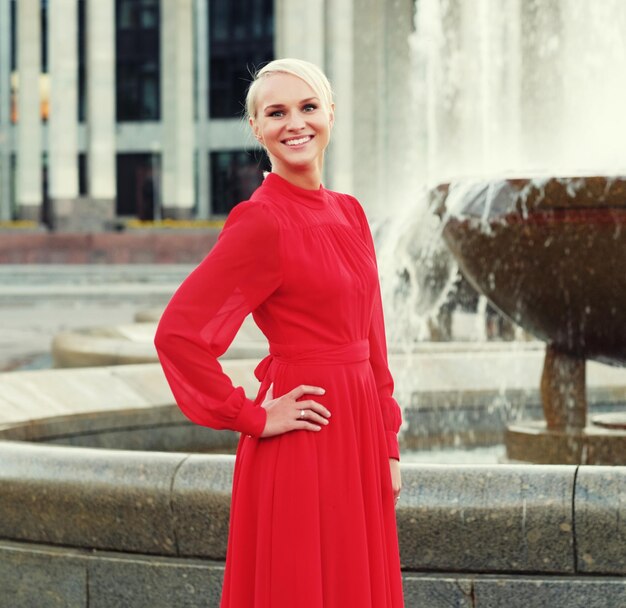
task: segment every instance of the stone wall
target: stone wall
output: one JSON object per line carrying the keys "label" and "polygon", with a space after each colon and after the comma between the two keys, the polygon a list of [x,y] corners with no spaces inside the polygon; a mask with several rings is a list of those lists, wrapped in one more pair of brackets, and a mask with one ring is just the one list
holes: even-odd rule
{"label": "stone wall", "polygon": [[[226,546],[233,457],[227,456],[73,448],[0,441],[0,608],[63,606],[113,607],[217,606]],[[626,522],[623,497],[626,491],[626,469],[619,467],[488,465],[460,466],[403,464],[404,488],[397,512],[407,606],[426,607],[596,607],[617,608],[626,605]]]}
{"label": "stone wall", "polygon": [[197,263],[204,258],[216,241],[219,230],[215,228],[193,230],[151,231],[128,233],[103,232],[99,233],[36,233],[16,234],[4,232],[0,236],[0,264],[49,264],[70,264],[185,263]]}
{"label": "stone wall", "polygon": [[[233,456],[192,453],[195,449],[231,449],[236,436],[188,424],[174,404],[158,364],[72,370],[50,370],[3,374],[0,383],[0,608],[173,608],[217,607],[226,549]],[[510,465],[422,465],[402,463],[404,488],[398,505],[397,516],[407,608],[626,608],[626,467]],[[236,385],[252,382],[248,361],[232,360],[223,362]]]}

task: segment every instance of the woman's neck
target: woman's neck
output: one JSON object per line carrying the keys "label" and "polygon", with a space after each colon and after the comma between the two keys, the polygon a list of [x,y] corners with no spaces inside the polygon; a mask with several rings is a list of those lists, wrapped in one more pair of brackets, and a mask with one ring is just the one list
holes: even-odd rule
{"label": "woman's neck", "polygon": [[273,167],[271,171],[295,186],[308,190],[318,190],[321,185],[321,171],[317,169],[299,172],[285,171],[280,167]]}

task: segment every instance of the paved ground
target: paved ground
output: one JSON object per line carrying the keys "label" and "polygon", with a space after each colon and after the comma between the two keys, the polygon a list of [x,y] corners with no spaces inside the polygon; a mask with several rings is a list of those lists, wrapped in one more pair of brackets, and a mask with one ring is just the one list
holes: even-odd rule
{"label": "paved ground", "polygon": [[2,265],[0,269],[0,371],[45,367],[50,366],[49,349],[53,336],[61,330],[99,325],[116,325],[132,322],[137,310],[165,304],[173,292],[191,269],[189,265],[173,266],[128,265],[118,266],[40,266]]}

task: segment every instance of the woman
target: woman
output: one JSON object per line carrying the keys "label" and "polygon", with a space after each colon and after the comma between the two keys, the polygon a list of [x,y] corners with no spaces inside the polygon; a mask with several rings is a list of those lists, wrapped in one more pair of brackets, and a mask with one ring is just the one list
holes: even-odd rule
{"label": "woman", "polygon": [[[248,92],[247,111],[251,128],[271,159],[272,170],[249,200],[234,207],[213,250],[177,291],[161,319],[155,341],[163,368],[182,412],[198,424],[241,432],[234,473],[229,541],[221,607],[226,608],[395,608],[403,606],[394,503],[401,489],[397,435],[401,420],[400,409],[392,397],[393,381],[388,370],[381,300],[373,244],[364,212],[354,197],[326,190],[321,184],[323,161],[335,117],[330,83],[317,67],[301,60],[285,59],[271,62],[258,72]],[[232,384],[217,362],[250,312],[270,343],[270,355],[254,370],[262,385],[254,402]]]}

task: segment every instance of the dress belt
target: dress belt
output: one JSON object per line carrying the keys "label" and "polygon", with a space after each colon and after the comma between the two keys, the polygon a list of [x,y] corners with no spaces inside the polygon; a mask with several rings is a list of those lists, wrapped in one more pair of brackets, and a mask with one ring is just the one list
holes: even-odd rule
{"label": "dress belt", "polygon": [[254,372],[256,377],[261,381],[265,378],[270,366],[273,361],[295,365],[321,365],[351,363],[368,360],[370,355],[369,348],[369,341],[365,339],[353,342],[341,344],[330,344],[308,345],[304,347],[296,345],[285,345],[270,343],[270,354],[257,365]]}

